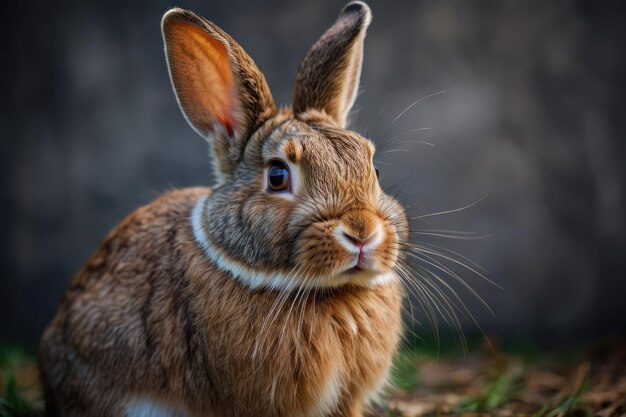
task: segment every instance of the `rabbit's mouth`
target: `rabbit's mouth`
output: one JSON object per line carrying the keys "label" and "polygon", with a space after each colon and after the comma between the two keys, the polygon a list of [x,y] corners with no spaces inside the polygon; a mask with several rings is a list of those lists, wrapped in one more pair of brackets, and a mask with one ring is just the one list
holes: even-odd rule
{"label": "rabbit's mouth", "polygon": [[346,285],[352,285],[369,287],[389,282],[395,280],[395,275],[393,271],[382,272],[369,269],[358,266],[354,266],[319,283],[319,287],[336,287]]}
{"label": "rabbit's mouth", "polygon": [[385,275],[385,271],[382,270],[367,262],[365,262],[359,257],[356,261],[344,267],[346,269],[340,269],[334,276],[334,280],[337,280],[352,284],[367,284],[375,280],[380,276]]}
{"label": "rabbit's mouth", "polygon": [[365,270],[358,265],[357,265],[353,267],[352,267],[342,273],[345,275],[351,275],[359,273]]}

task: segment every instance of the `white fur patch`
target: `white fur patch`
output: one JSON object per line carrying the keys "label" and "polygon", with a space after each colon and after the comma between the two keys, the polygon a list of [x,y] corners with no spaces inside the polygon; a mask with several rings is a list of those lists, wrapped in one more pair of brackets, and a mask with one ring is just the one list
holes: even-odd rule
{"label": "white fur patch", "polygon": [[[311,285],[306,276],[296,275],[289,275],[282,272],[265,273],[253,270],[232,259],[210,242],[203,228],[202,219],[206,197],[201,197],[193,209],[191,216],[191,223],[195,239],[203,250],[208,259],[214,263],[221,269],[230,273],[239,281],[253,288],[267,288],[287,290],[297,289],[307,281],[307,285]],[[313,287],[335,287],[347,284],[366,286],[375,286],[391,282],[397,278],[394,272],[390,271],[372,277],[367,274],[339,275],[325,279],[315,281]]]}
{"label": "white fur patch", "polygon": [[353,315],[350,311],[350,310],[346,308],[346,317],[348,322],[348,326],[351,330],[352,334],[356,336],[358,333],[358,326],[356,321]]}
{"label": "white fur patch", "polygon": [[138,398],[130,400],[126,408],[125,417],[188,417],[187,413],[179,409],[159,403],[149,399],[143,398]]}
{"label": "white fur patch", "polygon": [[341,377],[340,368],[335,366],[325,383],[324,389],[322,391],[314,409],[310,411],[310,416],[317,416],[321,417],[331,415],[336,409],[341,395],[343,383]]}

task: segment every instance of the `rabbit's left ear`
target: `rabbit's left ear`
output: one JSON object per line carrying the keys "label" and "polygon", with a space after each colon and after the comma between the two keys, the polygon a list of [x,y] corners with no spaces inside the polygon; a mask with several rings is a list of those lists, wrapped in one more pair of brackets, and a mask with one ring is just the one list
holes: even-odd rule
{"label": "rabbit's left ear", "polygon": [[275,103],[263,75],[250,57],[237,42],[216,25],[189,11],[176,8],[165,13],[162,22],[162,27],[166,56],[172,83],[181,108],[192,127],[211,144],[217,177],[226,180],[230,178],[242,156],[247,140],[259,128],[261,124],[276,113]]}
{"label": "rabbit's left ear", "polygon": [[293,109],[296,114],[312,109],[325,111],[341,128],[346,126],[348,114],[356,98],[358,88],[363,56],[363,47],[366,30],[371,20],[371,12],[368,6],[360,1],[355,1],[348,4],[341,12],[337,20],[312,47],[306,56],[298,72],[293,91]]}

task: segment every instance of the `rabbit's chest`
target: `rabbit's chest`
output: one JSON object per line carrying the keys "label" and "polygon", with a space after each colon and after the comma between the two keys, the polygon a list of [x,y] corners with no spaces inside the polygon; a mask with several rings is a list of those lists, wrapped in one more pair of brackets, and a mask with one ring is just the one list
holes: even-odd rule
{"label": "rabbit's chest", "polygon": [[233,407],[224,415],[293,416],[320,416],[329,415],[358,398],[366,400],[377,391],[385,380],[398,339],[400,330],[401,292],[399,285],[386,285],[373,288],[349,290],[306,297],[294,295],[290,297],[261,291],[255,293],[224,279],[219,291],[230,291],[229,296],[221,299],[238,299],[239,303],[202,304],[205,334],[206,364],[194,367],[191,373],[201,373],[195,381],[208,380],[206,395],[216,399],[211,403],[225,403]]}
{"label": "rabbit's chest", "polygon": [[250,363],[258,363],[248,370],[258,380],[250,385],[258,386],[258,398],[269,398],[269,406],[289,403],[296,398],[303,415],[318,416],[329,415],[345,402],[356,398],[367,399],[379,389],[385,380],[397,342],[400,329],[400,295],[394,288],[390,287],[370,293],[349,294],[346,298],[331,299],[308,303],[292,309],[292,314],[276,319],[278,326],[257,335],[257,347],[251,351]]}
{"label": "rabbit's chest", "polygon": [[[327,372],[317,375],[313,373],[309,375],[311,382],[308,386],[318,386],[318,391],[309,415],[326,415],[338,408],[349,398],[368,399],[380,389],[386,380],[387,374],[396,345],[399,329],[399,317],[395,313],[395,308],[391,306],[371,316],[363,316],[350,309],[344,309],[333,316],[324,324],[330,334],[329,339],[335,339],[336,343],[325,352],[331,359],[327,365]],[[325,358],[318,357],[319,362],[310,364],[311,369],[324,369]],[[308,347],[314,351],[324,351],[313,342]]]}

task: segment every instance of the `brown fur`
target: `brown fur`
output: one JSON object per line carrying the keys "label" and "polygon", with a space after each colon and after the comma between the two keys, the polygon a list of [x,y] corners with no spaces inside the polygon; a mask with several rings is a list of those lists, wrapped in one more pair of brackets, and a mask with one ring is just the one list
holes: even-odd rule
{"label": "brown fur", "polygon": [[[231,179],[233,171],[241,159],[246,140],[263,122],[273,116],[276,112],[274,101],[263,75],[248,54],[226,33],[216,25],[193,13],[182,9],[174,8],[163,16],[162,27],[166,53],[172,82],[182,109],[191,125],[203,137],[216,136],[210,141],[215,163],[215,174],[219,181],[227,181]],[[220,124],[224,129],[216,129],[216,124]],[[232,94],[236,90],[239,94]]]}
{"label": "brown fur", "polygon": [[[67,415],[118,416],[125,399],[133,395],[145,395],[168,403],[185,404],[193,416],[300,416],[315,403],[331,369],[336,367],[345,380],[341,401],[335,415],[359,415],[360,404],[380,380],[397,342],[401,294],[398,285],[382,285],[374,289],[342,288],[326,291],[306,299],[293,315],[275,313],[277,320],[270,326],[264,322],[280,292],[267,290],[251,291],[208,262],[193,239],[188,220],[191,208],[199,195],[211,193],[209,189],[196,188],[172,192],[133,213],[108,235],[100,247],[72,281],[56,316],[44,335],[41,348],[45,384],[56,389],[47,396],[50,405],[72,411]],[[357,327],[356,334],[347,322],[353,317]],[[287,311],[292,299],[282,307]],[[151,256],[137,257],[140,252]]]}
{"label": "brown fur", "polygon": [[[301,68],[294,92],[296,103],[310,103],[300,108],[276,110],[262,75],[242,49],[218,27],[186,10],[174,9],[164,16],[163,29],[172,82],[182,109],[193,126],[210,141],[221,184],[213,189],[195,188],[171,192],[133,213],[111,232],[70,283],[54,319],[47,328],[40,346],[40,363],[49,415],[122,417],[134,400],[144,399],[197,416],[361,416],[364,405],[384,381],[399,336],[402,292],[398,277],[374,285],[377,276],[392,277],[409,231],[403,208],[380,189],[372,163],[374,147],[367,139],[343,128],[334,107],[322,106],[316,99],[333,93],[301,91],[303,76],[319,79],[309,86],[323,86],[324,67]],[[362,50],[350,33],[363,37],[370,10],[359,2],[348,5],[336,23],[312,49],[318,55],[327,41],[344,46],[340,55],[333,55],[349,73],[330,84],[337,95],[356,90]],[[287,194],[269,192],[265,184],[268,167],[277,159],[290,167],[293,189]],[[367,253],[365,266],[356,273],[348,272],[355,258],[338,236],[339,231],[360,242],[377,232],[378,241]],[[280,274],[277,287],[245,277],[249,272],[259,279]],[[222,95],[231,88],[234,96]]]}
{"label": "brown fur", "polygon": [[362,2],[353,2],[345,7],[335,23],[313,46],[305,58],[298,72],[293,93],[293,108],[296,113],[300,113],[310,109],[323,110],[334,119],[339,126],[345,127],[348,113],[355,100],[360,75],[365,33],[372,17],[368,7]]}

